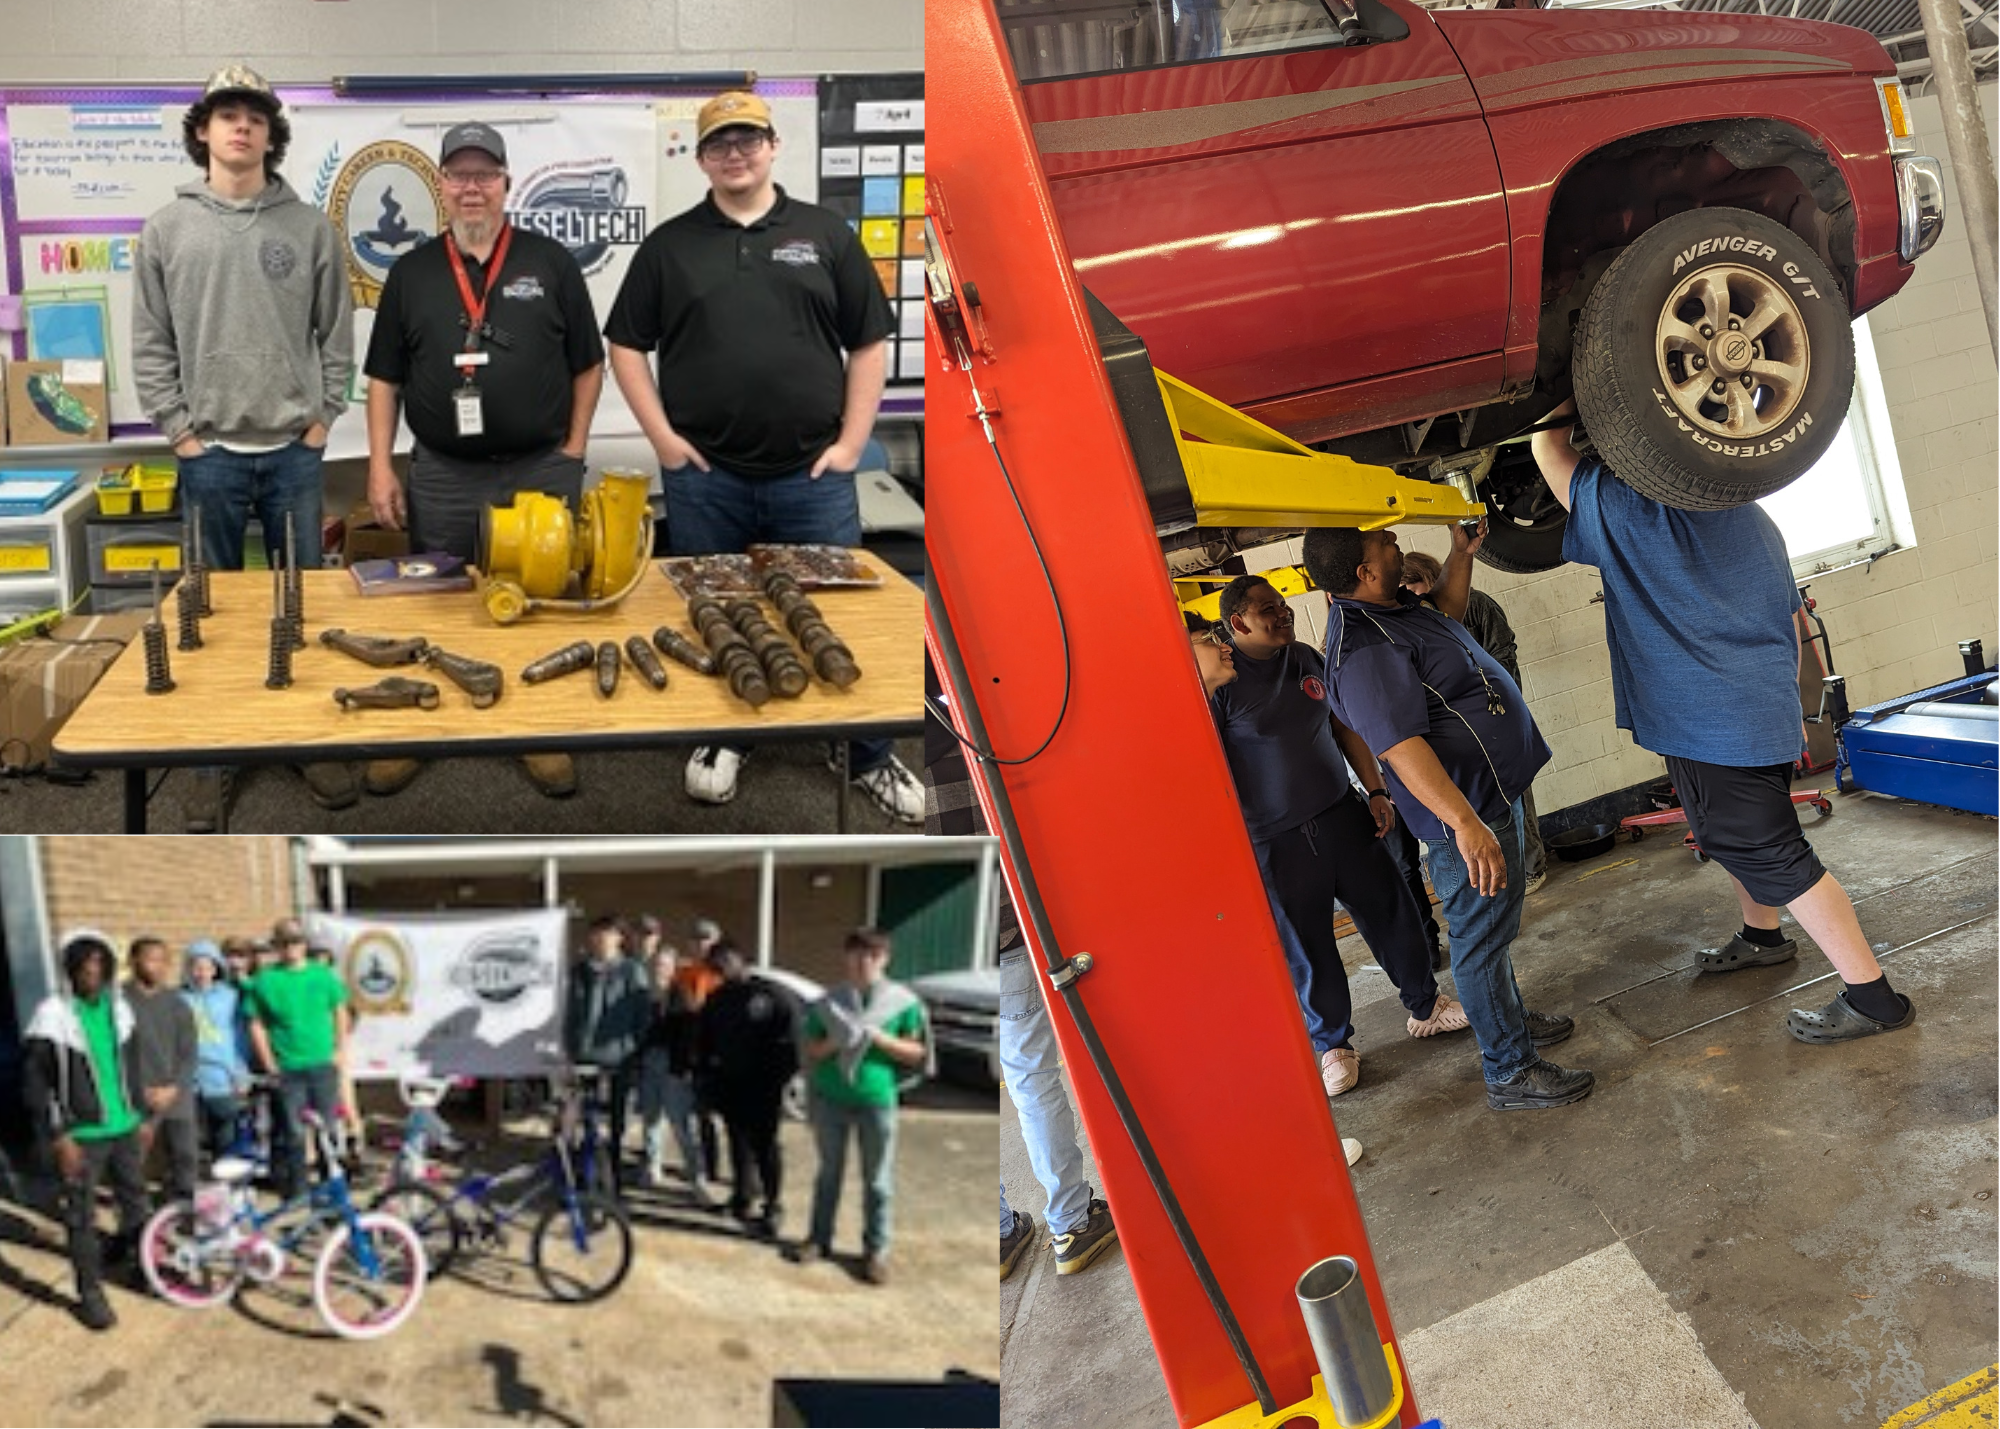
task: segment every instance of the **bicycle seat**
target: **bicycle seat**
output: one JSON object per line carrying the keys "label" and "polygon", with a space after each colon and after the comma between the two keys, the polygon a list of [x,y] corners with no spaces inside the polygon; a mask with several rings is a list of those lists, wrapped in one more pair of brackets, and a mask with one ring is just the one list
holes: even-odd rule
{"label": "bicycle seat", "polygon": [[249,1180],[257,1170],[255,1161],[238,1156],[224,1155],[215,1160],[211,1168],[211,1176],[217,1181],[233,1185]]}

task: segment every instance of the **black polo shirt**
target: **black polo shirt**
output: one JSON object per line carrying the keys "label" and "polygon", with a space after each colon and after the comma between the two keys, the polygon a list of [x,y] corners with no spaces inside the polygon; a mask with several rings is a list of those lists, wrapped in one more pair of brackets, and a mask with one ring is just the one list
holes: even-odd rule
{"label": "black polo shirt", "polygon": [[[483,435],[459,438],[453,396],[463,384],[462,370],[451,359],[465,347],[464,307],[442,236],[419,245],[391,266],[378,304],[365,364],[367,376],[400,386],[408,423],[419,444],[442,455],[464,459],[515,457],[545,452],[568,438],[574,377],[602,363],[605,353],[583,273],[569,251],[551,238],[516,227],[486,313],[487,322],[509,341],[482,343],[491,360],[472,370],[482,394]],[[491,278],[476,259],[463,255],[474,294],[483,294]]]}
{"label": "black polo shirt", "polygon": [[654,229],[635,255],[610,314],[604,335],[623,348],[656,352],[662,402],[673,428],[716,466],[745,477],[774,477],[808,468],[839,436],[846,389],[844,354],[886,338],[895,324],[878,278],[854,231],[837,214],[786,196],[781,186],[773,208],[754,223],[742,225],[718,209],[712,197]]}

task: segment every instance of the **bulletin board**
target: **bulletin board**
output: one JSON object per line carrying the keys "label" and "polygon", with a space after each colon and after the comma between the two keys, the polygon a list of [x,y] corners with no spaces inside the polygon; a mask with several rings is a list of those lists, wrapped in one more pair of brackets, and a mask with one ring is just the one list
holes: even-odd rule
{"label": "bulletin board", "polygon": [[[436,233],[444,223],[435,160],[444,129],[469,118],[493,124],[508,143],[512,221],[565,243],[583,267],[601,326],[639,243],[659,222],[700,202],[708,188],[693,156],[695,114],[713,91],[581,94],[347,98],[328,88],[279,87],[294,134],[282,173],[303,200],[324,210],[343,237],[356,310],[353,408],[330,433],[329,456],[366,455],[363,361],[383,280],[394,259]],[[198,95],[196,88],[0,89],[0,349],[15,358],[62,357],[105,360],[112,437],[157,439],[128,380],[137,241],[148,215],[173,201],[175,188],[201,175],[181,147],[181,116]],[[781,139],[774,174],[789,194],[814,202],[819,194],[820,83],[801,78],[759,80],[753,88],[770,104]],[[593,436],[632,437],[640,429],[609,380],[593,421]]]}
{"label": "bulletin board", "polygon": [[866,76],[822,76],[819,86],[819,202],[856,226],[898,320],[891,339],[888,387],[882,407],[886,415],[922,415],[923,339],[924,77],[919,73]]}

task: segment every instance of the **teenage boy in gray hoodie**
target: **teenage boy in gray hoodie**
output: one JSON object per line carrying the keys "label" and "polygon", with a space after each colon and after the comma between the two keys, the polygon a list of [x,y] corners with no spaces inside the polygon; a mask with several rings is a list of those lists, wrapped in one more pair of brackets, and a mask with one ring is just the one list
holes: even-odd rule
{"label": "teenage boy in gray hoodie", "polygon": [[124,990],[137,1022],[134,1048],[142,1089],[142,1110],[166,1148],[168,1164],[167,1195],[174,1200],[191,1199],[199,1171],[196,1100],[197,1030],[192,1010],[169,980],[169,946],[159,937],[143,936],[131,942],[128,958],[132,975]]}
{"label": "teenage boy in gray hoodie", "polygon": [[[352,302],[341,239],[323,213],[307,203],[277,174],[290,139],[290,127],[268,82],[243,65],[217,70],[183,120],[184,146],[205,177],[177,188],[175,201],[149,218],[140,241],[133,325],[133,370],[139,402],[176,452],[183,503],[199,509],[206,560],[216,569],[241,570],[246,525],[254,510],[270,550],[283,550],[289,521],[296,548],[285,553],[311,569],[321,562],[322,464],[328,428],[344,409],[353,368]],[[360,797],[351,768],[325,763],[304,770],[315,800],[327,808],[347,807]],[[221,770],[198,770],[190,832],[218,827],[224,801]]]}

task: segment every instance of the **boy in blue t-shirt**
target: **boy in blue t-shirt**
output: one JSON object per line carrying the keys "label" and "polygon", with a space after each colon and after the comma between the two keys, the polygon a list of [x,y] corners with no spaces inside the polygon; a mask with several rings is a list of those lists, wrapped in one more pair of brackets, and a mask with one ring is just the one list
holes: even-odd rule
{"label": "boy in blue t-shirt", "polygon": [[1733,880],[1744,924],[1727,946],[1702,952],[1698,970],[1715,974],[1791,960],[1798,946],[1780,932],[1779,908],[1788,908],[1840,974],[1844,987],[1824,1009],[1790,1011],[1787,1030],[1802,1042],[1835,1042],[1907,1027],[1915,1020],[1913,1003],[1889,987],[1842,886],[1820,863],[1798,826],[1789,785],[1804,733],[1795,684],[1800,656],[1794,613],[1800,604],[1784,541],[1770,517],[1753,502],[1722,511],[1682,511],[1641,495],[1618,480],[1600,460],[1583,458],[1570,442],[1572,428],[1556,427],[1534,435],[1533,453],[1554,497],[1569,511],[1564,558],[1597,567],[1602,576],[1617,722],[1642,747],[1663,755],[1698,844]]}

